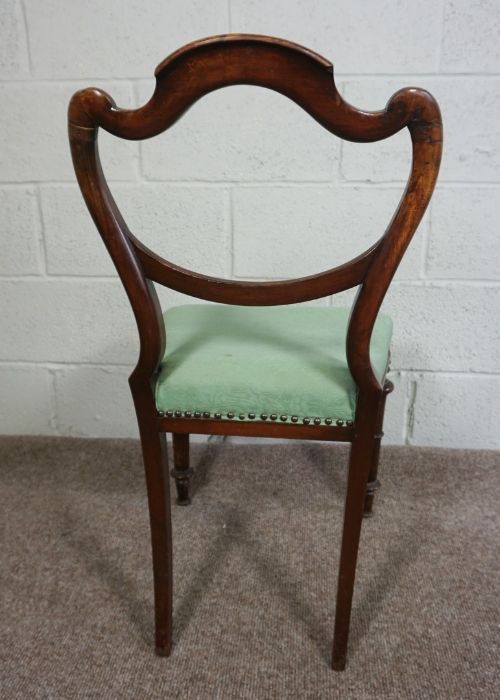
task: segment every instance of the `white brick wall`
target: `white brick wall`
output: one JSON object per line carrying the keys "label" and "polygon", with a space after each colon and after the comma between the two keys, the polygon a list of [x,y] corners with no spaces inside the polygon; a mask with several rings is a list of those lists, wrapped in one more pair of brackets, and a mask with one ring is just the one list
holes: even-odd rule
{"label": "white brick wall", "polygon": [[[0,4],[0,300],[0,432],[103,436],[137,435],[126,378],[137,354],[137,337],[133,316],[103,245],[85,209],[74,180],[66,136],[66,106],[73,91],[92,84],[103,88],[123,107],[143,104],[153,91],[153,68],[169,53],[190,40],[230,31],[278,35],[304,44],[334,61],[337,86],[347,100],[364,109],[380,109],[397,88],[414,84],[431,90],[441,104],[445,128],[445,150],[439,184],[432,204],[402,264],[383,308],[395,319],[392,378],[397,388],[386,404],[386,443],[500,448],[500,365],[499,361],[500,277],[499,231],[500,219],[500,5],[497,0],[349,1],[263,0],[153,0],[145,4],[136,0],[4,0]],[[374,145],[341,143],[280,95],[250,87],[236,87],[207,96],[161,138],[139,144],[101,135],[102,159],[113,190],[132,229],[150,246],[177,263],[215,275],[274,279],[318,271],[358,253],[381,234],[403,189],[409,166],[409,141],[407,133]],[[184,303],[190,299],[168,290],[159,291],[163,305]],[[350,303],[351,292],[321,303]]]}

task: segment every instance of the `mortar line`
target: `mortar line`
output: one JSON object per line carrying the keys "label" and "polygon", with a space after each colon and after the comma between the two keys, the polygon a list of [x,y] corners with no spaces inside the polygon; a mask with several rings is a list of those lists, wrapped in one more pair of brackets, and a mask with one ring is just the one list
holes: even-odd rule
{"label": "mortar line", "polygon": [[119,280],[117,274],[108,276],[104,275],[81,275],[74,274],[74,275],[65,273],[61,274],[53,273],[45,273],[47,274],[31,275],[0,275],[0,280],[11,282],[43,281],[51,284],[57,282],[85,283],[86,281],[101,282],[118,282]]}
{"label": "mortar line", "polygon": [[28,23],[26,10],[24,0],[19,0],[20,8],[23,21],[25,36],[28,61],[28,65],[30,76],[33,77],[34,71],[34,66],[31,49],[31,44],[30,40]]}
{"label": "mortar line", "polygon": [[426,276],[427,266],[427,262],[429,243],[429,236],[432,235],[432,224],[433,204],[433,200],[431,200],[428,209],[425,228],[423,230],[423,236],[422,241],[420,278],[424,280],[428,278]]}
{"label": "mortar line", "polygon": [[[178,187],[211,188],[230,185],[248,189],[261,187],[276,188],[315,187],[334,190],[338,188],[347,189],[351,188],[394,189],[404,188],[408,181],[403,180],[379,181],[355,180],[343,180],[333,183],[331,179],[321,180],[232,180],[192,180],[160,179],[143,177],[142,182],[149,185],[158,185]],[[10,189],[38,186],[52,186],[76,188],[77,184],[72,180],[0,180],[0,188]],[[445,180],[436,183],[436,190],[449,188],[462,189],[500,189],[500,181],[461,181]],[[126,187],[136,185],[137,181],[133,179],[118,179],[108,178],[108,184]]]}
{"label": "mortar line", "polygon": [[41,201],[41,194],[39,185],[35,185],[35,192],[38,216],[40,223],[40,234],[39,241],[40,255],[42,266],[42,274],[35,277],[40,278],[38,277],[46,278],[48,275],[48,258],[47,243],[45,235],[46,228]]}
{"label": "mortar line", "polygon": [[[84,368],[87,369],[103,369],[124,370],[131,371],[135,365],[135,361],[131,360],[130,363],[103,362],[81,361],[72,361],[24,360],[12,360],[0,359],[0,368],[11,369],[37,368],[55,371]],[[493,380],[500,379],[500,372],[493,372],[462,370],[442,370],[415,368],[405,368],[391,367],[391,373],[405,375],[410,379],[413,374],[424,375],[428,377],[437,376],[441,378],[454,379],[468,379],[472,380],[483,379]]]}
{"label": "mortar line", "polygon": [[443,47],[444,40],[445,22],[445,16],[446,0],[441,0],[440,15],[440,25],[439,38],[437,50],[437,71],[441,74],[441,70]]}
{"label": "mortar line", "polygon": [[234,212],[233,189],[232,187],[227,187],[227,211],[229,231],[229,243],[230,249],[229,262],[230,266],[229,275],[231,279],[235,276],[235,248],[234,241],[235,243],[234,228]]}
{"label": "mortar line", "polygon": [[53,429],[55,434],[59,436],[62,435],[58,420],[57,401],[56,375],[55,371],[49,367],[46,367],[48,373],[50,378],[49,405],[51,414],[49,420],[49,426]]}
{"label": "mortar line", "polygon": [[[338,154],[339,156],[338,160],[337,175],[337,183],[340,185],[345,182],[345,178],[343,175],[343,168],[344,146],[344,139],[339,139],[339,150]],[[342,97],[343,97],[345,89],[345,84],[342,80],[338,85],[338,89]]]}
{"label": "mortar line", "polygon": [[[445,80],[462,80],[466,79],[475,80],[479,79],[492,80],[500,78],[500,72],[496,71],[481,72],[477,71],[469,72],[441,71],[439,72],[408,72],[398,73],[366,72],[354,73],[340,72],[335,74],[336,79],[341,81],[371,80],[375,79],[388,80],[392,79],[413,81],[422,79]],[[89,83],[98,83],[103,86],[114,83],[130,82],[132,80],[145,83],[153,79],[154,75],[131,75],[126,77],[118,76],[110,77],[108,73],[104,76],[80,74],[76,74],[72,77],[63,76],[47,78],[43,77],[37,78],[33,75],[28,78],[1,78],[0,83],[13,85],[18,84],[22,85],[31,82],[44,86],[53,84],[57,85],[69,83],[80,84],[84,81]]]}
{"label": "mortar line", "polygon": [[[137,158],[133,160],[135,160],[135,165],[136,183],[143,184],[146,180],[144,175],[143,162],[143,141],[139,140],[137,143]],[[140,102],[139,97],[138,86],[135,80],[131,80],[132,88],[132,94],[134,109],[138,109]],[[111,180],[109,183],[111,187]]]}
{"label": "mortar line", "polygon": [[[435,289],[464,287],[465,288],[494,289],[500,287],[500,280],[496,279],[428,278],[423,279],[419,278],[409,279],[395,279],[390,286],[397,287],[409,287]],[[13,282],[44,281],[50,284],[60,282],[82,284],[89,282],[117,283],[119,279],[117,274],[103,275],[59,273],[12,275],[4,274],[0,275],[0,281]],[[271,281],[282,280],[283,277],[266,276],[234,275],[234,279],[246,281]]]}
{"label": "mortar line", "polygon": [[92,369],[125,369],[130,371],[134,368],[135,362],[133,361],[127,364],[123,363],[104,362],[72,361],[16,360],[6,360],[2,359],[0,362],[0,367],[17,368],[21,369],[26,368],[37,368],[49,370],[55,372],[62,370],[83,368]]}
{"label": "mortar line", "polygon": [[[391,366],[388,375],[390,381],[392,375],[395,380],[398,374],[399,378],[404,384],[405,389],[403,407],[403,416],[404,416],[401,436],[402,444],[406,445],[407,435],[408,411],[408,389],[409,375],[406,370],[400,370],[396,369]],[[384,419],[383,430],[385,425],[385,418],[387,414],[385,414]]]}
{"label": "mortar line", "polygon": [[408,397],[407,416],[405,436],[405,444],[410,445],[413,437],[415,414],[415,405],[417,393],[417,388],[418,384],[416,379],[410,376],[408,386]]}

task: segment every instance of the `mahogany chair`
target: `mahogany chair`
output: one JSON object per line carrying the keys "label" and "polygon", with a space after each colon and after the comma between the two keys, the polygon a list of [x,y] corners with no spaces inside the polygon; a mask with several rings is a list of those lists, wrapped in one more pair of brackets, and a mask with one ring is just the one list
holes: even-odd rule
{"label": "mahogany chair", "polygon": [[[154,578],[156,653],[168,657],[172,642],[172,550],[169,484],[165,433],[172,432],[178,504],[190,503],[189,433],[339,441],[351,443],[337,594],[332,665],[337,671],[345,668],[354,581],[362,518],[372,512],[386,395],[394,388],[386,378],[392,322],[378,312],[389,284],[429,202],[438,173],[442,147],[442,128],[439,107],[428,91],[406,87],[392,96],[383,112],[360,111],[344,101],[335,87],[332,65],[321,56],[288,41],[262,36],[233,34],[196,41],[175,52],[156,68],[156,90],[147,104],[136,110],[120,110],[107,93],[93,87],[75,93],[69,105],[69,136],[75,171],[83,197],[116,267],[135,314],[140,340],[139,360],[129,379],[139,425],[149,502]],[[205,276],[172,264],[145,247],[129,230],[109,191],[99,160],[97,137],[99,127],[122,139],[147,139],[162,133],[179,119],[199,98],[214,90],[239,83],[270,88],[290,98],[332,134],[353,142],[378,142],[408,127],[412,142],[412,166],[406,190],[383,236],[373,245],[351,261],[313,276],[274,282],[233,281]],[[163,316],[152,282],[216,304],[178,307]],[[358,286],[358,291],[352,310],[284,306],[331,295]]]}

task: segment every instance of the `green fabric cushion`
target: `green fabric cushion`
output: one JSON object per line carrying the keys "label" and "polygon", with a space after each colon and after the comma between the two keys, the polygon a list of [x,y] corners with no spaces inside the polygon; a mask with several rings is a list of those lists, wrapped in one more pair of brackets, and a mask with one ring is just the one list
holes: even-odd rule
{"label": "green fabric cushion", "polygon": [[[156,403],[158,410],[205,411],[227,413],[280,414],[350,420],[354,418],[357,390],[348,368],[345,349],[347,327],[350,310],[342,308],[292,307],[251,307],[199,304],[172,308],[164,314],[166,330],[166,350],[156,385]],[[390,317],[380,314],[373,332],[371,347],[371,360],[378,378],[382,379],[387,367],[392,325]]]}

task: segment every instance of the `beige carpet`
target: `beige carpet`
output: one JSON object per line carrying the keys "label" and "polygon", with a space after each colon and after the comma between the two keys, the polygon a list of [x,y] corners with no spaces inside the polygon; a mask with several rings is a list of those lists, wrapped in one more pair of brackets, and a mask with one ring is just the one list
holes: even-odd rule
{"label": "beige carpet", "polygon": [[495,497],[498,493],[499,453],[386,447],[381,460],[382,489],[377,499],[375,518],[364,522],[347,670],[337,674],[329,669],[346,454],[342,447],[307,444],[233,445],[217,443],[195,446],[192,461],[196,470],[195,497],[191,508],[174,507],[175,573],[175,649],[170,659],[158,659],[153,652],[152,582],[146,500],[138,443],[128,440],[97,440],[13,437],[0,439],[1,606],[0,611],[0,696],[2,700],[95,698],[118,699],[172,698],[213,700],[277,698],[367,698],[473,700],[500,697],[495,691],[497,618],[495,594]]}

